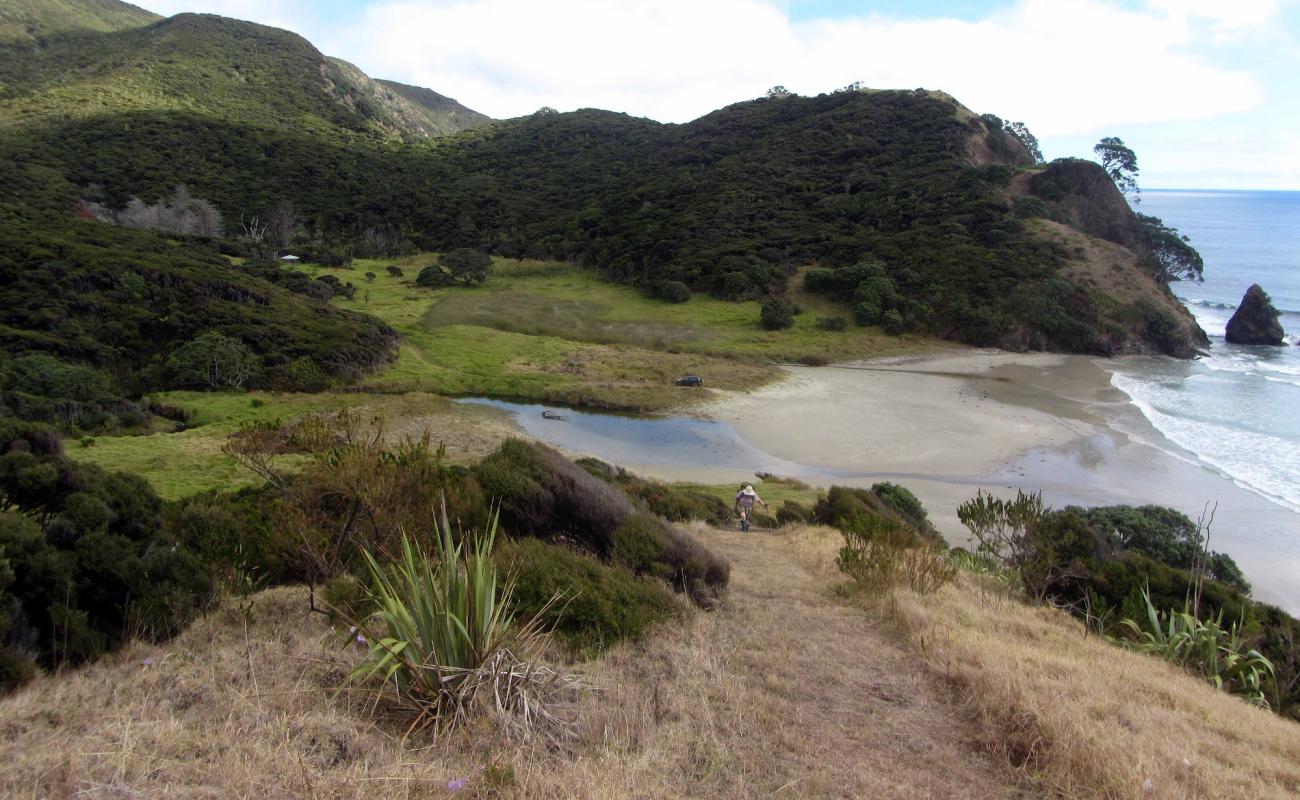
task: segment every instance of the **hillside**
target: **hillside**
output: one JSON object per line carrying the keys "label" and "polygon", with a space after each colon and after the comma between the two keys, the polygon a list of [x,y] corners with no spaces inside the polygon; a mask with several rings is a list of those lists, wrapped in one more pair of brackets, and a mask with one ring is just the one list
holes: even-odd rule
{"label": "hillside", "polygon": [[449,133],[470,129],[491,121],[489,117],[467,107],[453,99],[440,94],[428,88],[413,86],[389,80],[380,79],[376,81],[419,107],[423,108],[445,121],[443,131]]}
{"label": "hillside", "polygon": [[[70,116],[83,119],[108,114],[148,112],[185,112],[241,125],[295,131],[333,140],[353,138],[360,134],[381,138],[416,139],[448,134],[485,122],[487,118],[450,101],[439,108],[415,102],[374,81],[348,62],[327,58],[301,37],[287,31],[211,15],[182,14],[159,21],[151,15],[136,25],[117,25],[102,34],[52,39],[41,46],[7,48],[0,57],[0,125],[21,127]],[[60,4],[31,3],[31,15],[58,24]],[[86,5],[86,15],[98,6]]]}
{"label": "hillside", "polygon": [[0,43],[48,44],[50,38],[69,34],[93,32],[109,32],[144,26],[161,19],[159,15],[119,0],[7,0],[5,7],[0,8]]}
{"label": "hillside", "polygon": [[566,751],[510,743],[489,722],[431,747],[425,736],[403,737],[404,723],[371,714],[368,697],[333,691],[361,654],[324,615],[307,613],[303,588],[280,588],[228,603],[168,644],[134,644],[104,661],[69,674],[43,677],[0,702],[1,793],[7,796],[240,796],[385,798],[404,795],[439,796],[456,780],[468,797],[743,797],[1016,798],[1020,797],[1191,798],[1282,798],[1300,789],[1295,723],[1276,718],[1158,661],[1106,644],[1061,611],[1023,607],[985,579],[968,574],[935,596],[897,591],[897,613],[852,603],[831,591],[840,578],[832,560],[841,537],[830,529],[799,527],[749,535],[695,527],[694,533],[734,563],[731,592],[721,609],[661,625],[641,642],[619,645],[600,658],[574,667],[593,688],[564,711],[576,721],[579,736]]}

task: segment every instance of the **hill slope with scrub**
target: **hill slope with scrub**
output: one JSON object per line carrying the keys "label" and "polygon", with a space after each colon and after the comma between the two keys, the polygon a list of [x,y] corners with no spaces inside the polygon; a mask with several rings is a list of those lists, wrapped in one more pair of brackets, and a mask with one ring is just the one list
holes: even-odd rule
{"label": "hill slope with scrub", "polygon": [[[1187,356],[1203,339],[1164,285],[1150,243],[1139,236],[1099,255],[1083,245],[1098,233],[1080,225],[1076,207],[1058,201],[1018,202],[1016,175],[1036,169],[1031,153],[999,118],[975,115],[941,92],[849,90],[809,98],[780,93],[730,106],[683,125],[667,125],[605,111],[550,112],[491,124],[431,91],[371,80],[346,62],[327,59],[296,34],[218,17],[181,15],[147,26],[54,43],[36,52],[12,47],[0,60],[0,147],[13,156],[11,167],[42,186],[27,202],[57,216],[82,199],[120,210],[134,197],[151,204],[182,184],[217,208],[228,230],[283,203],[295,209],[301,236],[347,250],[380,238],[439,253],[467,246],[499,255],[574,261],[668,299],[687,289],[736,300],[782,294],[797,267],[815,264],[836,272],[820,289],[849,308],[858,322],[978,344],[1095,353],[1158,351]],[[1100,258],[1102,280],[1084,281],[1071,265]],[[1080,242],[1052,236],[1040,216],[1079,232]],[[430,138],[471,125],[476,128],[450,137]]]}

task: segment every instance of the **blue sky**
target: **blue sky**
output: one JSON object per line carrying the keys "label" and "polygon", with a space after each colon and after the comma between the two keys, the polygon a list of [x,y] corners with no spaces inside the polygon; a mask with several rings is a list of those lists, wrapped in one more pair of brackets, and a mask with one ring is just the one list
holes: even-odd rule
{"label": "blue sky", "polygon": [[1300,189],[1300,82],[1290,79],[1300,73],[1300,0],[1009,0],[1005,2],[792,0],[464,0],[136,0],[156,12],[207,11],[283,27],[303,34],[326,53],[354,62],[370,75],[427,86],[498,118],[526,114],[545,104],[561,110],[597,106],[678,123],[781,84],[801,94],[817,94],[858,80],[873,88],[942,88],[975,111],[1023,121],[1040,136],[1046,156],[1087,156],[1100,136],[1119,135],[1138,153],[1144,187]]}

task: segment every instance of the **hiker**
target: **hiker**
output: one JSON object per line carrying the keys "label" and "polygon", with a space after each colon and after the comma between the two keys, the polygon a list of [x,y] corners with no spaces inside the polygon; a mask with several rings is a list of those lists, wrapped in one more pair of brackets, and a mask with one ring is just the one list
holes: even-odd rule
{"label": "hiker", "polygon": [[766,508],[768,504],[758,496],[752,485],[745,485],[736,493],[734,507],[740,517],[740,527],[742,532],[748,532],[750,525],[750,519],[755,501]]}

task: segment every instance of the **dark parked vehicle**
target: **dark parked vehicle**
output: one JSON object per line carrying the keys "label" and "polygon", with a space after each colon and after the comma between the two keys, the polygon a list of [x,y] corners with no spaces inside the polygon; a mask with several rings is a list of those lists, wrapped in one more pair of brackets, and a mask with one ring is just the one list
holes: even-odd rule
{"label": "dark parked vehicle", "polygon": [[702,386],[703,383],[701,378],[696,375],[688,375],[678,378],[675,382],[677,386],[697,387]]}

